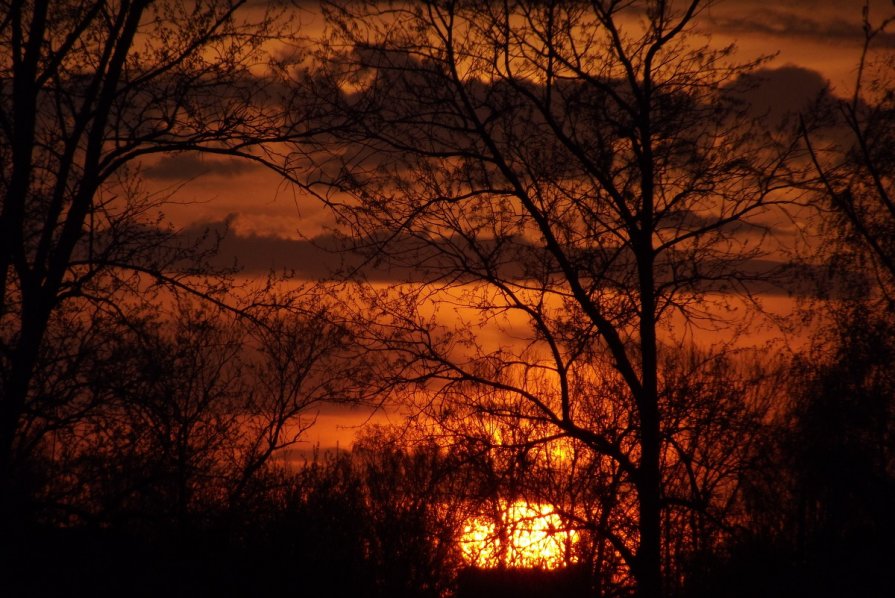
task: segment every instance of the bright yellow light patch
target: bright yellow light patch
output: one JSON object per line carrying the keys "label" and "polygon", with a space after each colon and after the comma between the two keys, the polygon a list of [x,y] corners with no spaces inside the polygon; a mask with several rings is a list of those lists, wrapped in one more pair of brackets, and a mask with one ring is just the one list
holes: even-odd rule
{"label": "bright yellow light patch", "polygon": [[508,567],[554,569],[576,562],[571,549],[578,539],[577,531],[566,529],[560,516],[548,505],[517,501],[509,504],[501,503],[499,519],[479,516],[466,521],[460,541],[464,558],[469,564],[482,568]]}

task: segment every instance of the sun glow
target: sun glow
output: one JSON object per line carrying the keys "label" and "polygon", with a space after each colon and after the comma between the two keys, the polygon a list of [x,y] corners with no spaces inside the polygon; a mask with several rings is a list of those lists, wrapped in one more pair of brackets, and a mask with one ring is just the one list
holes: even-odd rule
{"label": "sun glow", "polygon": [[549,505],[517,501],[512,503],[501,502],[498,517],[478,516],[466,521],[460,541],[464,558],[469,564],[482,568],[495,568],[502,567],[556,569],[576,562],[572,547],[579,540],[577,531],[568,529],[559,514]]}

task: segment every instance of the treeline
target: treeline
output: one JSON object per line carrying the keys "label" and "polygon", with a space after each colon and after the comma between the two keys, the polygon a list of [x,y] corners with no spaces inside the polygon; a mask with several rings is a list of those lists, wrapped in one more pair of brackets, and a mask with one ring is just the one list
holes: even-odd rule
{"label": "treeline", "polygon": [[[104,338],[103,368],[82,372],[90,407],[48,434],[17,472],[15,520],[4,537],[6,584],[16,595],[51,595],[59,592],[102,595],[256,595],[287,592],[313,596],[472,596],[503,591],[522,596],[625,594],[631,583],[592,517],[602,502],[619,499],[602,487],[585,450],[568,445],[544,454],[536,434],[497,441],[470,422],[435,441],[412,428],[370,428],[351,451],[307,454],[303,459],[275,453],[257,467],[250,449],[259,447],[242,402],[259,390],[257,379],[242,371],[232,324],[190,310],[179,327],[143,329],[142,348],[124,334]],[[891,366],[894,347],[890,318],[857,301],[842,309],[811,348],[784,363],[726,369],[688,383],[692,391],[714,385],[705,407],[719,410],[728,399],[736,412],[699,420],[699,432],[721,424],[726,434],[693,455],[704,459],[711,450],[737,456],[705,473],[729,476],[719,490],[724,506],[681,511],[670,503],[664,552],[672,596],[837,596],[860,589],[862,595],[883,595],[891,585],[895,547],[895,443],[895,371]],[[463,531],[473,518],[497,520],[508,499],[555,505],[578,535],[567,573],[474,573],[462,553]],[[749,426],[735,439],[729,435],[735,426]]]}
{"label": "treeline", "polygon": [[[214,495],[199,493],[199,502],[175,521],[168,515],[179,508],[174,496],[122,512],[111,508],[87,521],[70,517],[65,524],[45,518],[39,525],[25,523],[4,537],[4,588],[13,595],[190,596],[233,596],[293,594],[309,596],[441,596],[451,587],[459,562],[454,538],[455,522],[449,519],[451,497],[437,495],[447,487],[433,488],[435,458],[422,452],[400,455],[394,448],[381,452],[335,453],[313,456],[294,472],[272,467],[256,478],[244,504],[235,509]],[[82,477],[83,491],[102,501],[104,488],[92,486]],[[151,472],[130,471],[130,479],[142,477],[145,486],[152,486]],[[95,474],[105,468],[97,464]]]}
{"label": "treeline", "polygon": [[884,596],[892,586],[895,555],[895,518],[889,506],[895,498],[895,443],[895,370],[892,366],[892,313],[870,309],[862,300],[844,306],[832,317],[811,348],[797,354],[782,373],[780,395],[748,474],[742,480],[743,519],[732,522],[731,533],[715,553],[695,555],[683,595],[770,596],[834,596],[849,595]]}
{"label": "treeline", "polygon": [[[14,595],[263,595],[289,593],[310,596],[625,596],[631,583],[601,544],[598,525],[581,516],[587,493],[592,501],[608,500],[596,479],[582,474],[584,454],[567,454],[548,463],[534,454],[537,444],[499,445],[469,430],[435,442],[405,429],[369,428],[351,451],[311,452],[286,463],[276,456],[247,476],[222,457],[222,446],[238,454],[236,430],[221,424],[232,416],[213,407],[168,438],[184,440],[183,462],[160,443],[136,442],[137,434],[163,436],[164,426],[144,423],[136,431],[119,404],[104,404],[78,423],[77,444],[74,430],[45,443],[39,451],[20,474],[17,519],[3,537],[5,586]],[[893,582],[895,473],[895,377],[891,320],[859,303],[851,306],[813,348],[774,370],[764,369],[765,409],[749,426],[748,449],[740,453],[722,513],[704,511],[705,521],[670,521],[664,547],[670,596],[836,596],[857,591],[866,596],[884,595]],[[507,569],[475,572],[463,555],[463,528],[511,499],[555,504],[569,510],[564,524],[578,534],[567,569],[556,571]],[[156,369],[135,367],[119,371],[131,385],[161,384]],[[178,345],[179,351],[212,349],[217,357],[231,361],[220,343],[206,343],[212,328],[205,319],[206,331],[197,345]],[[130,409],[145,410],[150,397],[143,393]],[[246,392],[229,375],[216,382]],[[94,385],[122,380],[106,372]],[[737,375],[728,369],[723,382],[731,388]],[[734,451],[740,448],[723,443],[717,450]]]}

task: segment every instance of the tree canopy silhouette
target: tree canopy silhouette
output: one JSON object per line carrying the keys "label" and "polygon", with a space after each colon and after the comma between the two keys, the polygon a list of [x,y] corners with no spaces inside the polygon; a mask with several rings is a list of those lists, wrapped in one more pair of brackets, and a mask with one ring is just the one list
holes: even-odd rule
{"label": "tree canopy silhouette", "polygon": [[[287,44],[296,34],[280,13],[259,9],[243,12],[243,0],[176,2],[73,0],[49,3],[16,0],[2,3],[0,38],[3,59],[0,68],[0,281],[0,495],[4,496],[18,450],[34,442],[33,414],[61,408],[51,400],[37,395],[32,381],[51,344],[71,333],[85,333],[83,341],[90,339],[90,322],[123,316],[154,286],[196,295],[224,307],[228,302],[221,292],[232,288],[225,277],[213,276],[203,263],[214,243],[186,244],[162,220],[161,207],[167,196],[143,188],[138,177],[142,161],[153,154],[198,151],[241,157],[275,167],[275,157],[257,149],[301,130],[301,114],[285,106],[277,72],[284,64],[273,59],[263,45],[274,39]],[[64,358],[62,353],[48,358],[54,363]]]}
{"label": "tree canopy silhouette", "polygon": [[[694,326],[719,324],[717,307],[760,276],[754,265],[770,251],[766,217],[785,200],[775,194],[796,142],[750,124],[746,109],[728,86],[757,64],[732,63],[731,48],[712,48],[692,30],[705,2],[495,3],[433,2],[422,5],[345,3],[330,6],[331,43],[314,90],[329,90],[334,111],[353,118],[354,127],[337,132],[318,153],[319,176],[349,195],[329,198],[363,243],[395,265],[414,269],[426,283],[380,294],[376,308],[405,379],[429,384],[424,410],[435,417],[457,409],[526,425],[546,424],[544,434],[528,441],[540,444],[559,434],[579,441],[602,460],[602,479],[615,479],[613,514],[596,518],[645,597],[662,595],[662,517],[675,502],[696,507],[695,496],[673,497],[668,476],[673,464],[694,458],[681,449],[689,426],[674,430],[677,378],[664,366],[682,344],[662,334],[675,319],[685,322],[676,338],[687,339]],[[451,330],[418,306],[453,304],[463,324]]]}

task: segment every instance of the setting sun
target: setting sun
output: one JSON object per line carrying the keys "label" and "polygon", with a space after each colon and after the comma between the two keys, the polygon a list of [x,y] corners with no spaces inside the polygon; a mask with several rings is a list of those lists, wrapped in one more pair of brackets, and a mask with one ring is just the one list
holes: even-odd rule
{"label": "setting sun", "polygon": [[460,542],[465,560],[472,565],[482,568],[495,568],[502,567],[555,569],[576,562],[572,550],[578,539],[577,531],[569,529],[551,506],[523,501],[517,501],[509,504],[502,502],[499,509],[499,518],[483,516],[471,518],[465,523]]}

